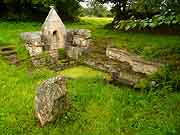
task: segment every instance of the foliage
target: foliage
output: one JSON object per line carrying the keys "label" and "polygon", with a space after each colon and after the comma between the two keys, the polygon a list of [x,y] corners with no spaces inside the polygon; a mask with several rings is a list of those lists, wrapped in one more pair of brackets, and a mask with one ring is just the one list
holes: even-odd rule
{"label": "foliage", "polygon": [[133,17],[132,17],[128,20],[123,20],[119,21],[119,23],[113,27],[116,29],[128,31],[129,30],[143,30],[151,28],[152,29],[160,26],[163,25],[171,26],[172,25],[180,25],[180,15],[176,15],[172,13],[171,14],[157,15],[153,16],[152,19],[148,18],[144,19],[145,20],[139,19],[137,20]]}
{"label": "foliage", "polygon": [[112,15],[110,11],[108,11],[108,9],[102,4],[97,1],[93,0],[89,1],[89,4],[87,4],[87,8],[82,8],[82,11],[81,16],[89,16],[104,17],[111,17]]}
{"label": "foliage", "polygon": [[[51,5],[55,5],[56,8],[59,13],[63,19],[70,20],[71,20],[78,16],[80,12],[80,6],[79,1],[81,1],[82,0],[76,1],[78,0],[3,0],[3,2],[0,2],[0,9],[1,11],[1,6],[3,7],[1,12],[1,16],[7,18],[5,19],[16,19],[20,20],[33,19],[40,19],[45,18],[49,10],[49,6]],[[8,15],[8,18],[7,17]]]}
{"label": "foliage", "polygon": [[133,10],[136,10],[136,12],[142,12],[146,14],[153,12],[159,12],[160,10],[161,2],[164,0],[133,0],[132,7]]}
{"label": "foliage", "polygon": [[161,10],[163,13],[169,11],[177,13],[175,14],[180,14],[180,7],[179,9],[180,5],[180,0],[165,0],[161,2],[161,8],[162,6]]}
{"label": "foliage", "polygon": [[99,2],[104,4],[105,3],[112,3],[113,4],[112,11],[115,15],[115,20],[124,19],[127,17],[126,13],[128,12],[126,11],[128,7],[127,2],[128,4],[128,0],[96,0]]}
{"label": "foliage", "polygon": [[150,76],[149,77],[148,79],[142,81],[138,84],[137,85],[136,87],[139,88],[144,91],[157,91],[157,90],[166,92],[170,93],[171,92],[178,91],[179,93],[180,87],[180,72],[176,70],[171,66],[169,65],[165,65],[167,66],[163,67],[157,72]]}
{"label": "foliage", "polygon": [[[164,15],[168,11],[176,14],[176,15],[180,13],[180,7],[179,9],[180,3],[180,1],[178,0],[96,0],[102,3],[106,3],[109,2],[113,3],[112,11],[115,12],[115,17],[112,23],[115,28],[119,23],[121,21],[126,20],[134,16],[139,19],[142,19],[147,18],[152,19],[151,17],[154,15],[162,14]],[[149,27],[154,27],[154,24],[153,24]],[[135,27],[135,23],[134,25],[131,27]],[[130,26],[125,27],[128,29],[129,27]],[[167,20],[167,24],[168,22],[170,20]],[[142,23],[140,22],[139,22],[137,23]]]}

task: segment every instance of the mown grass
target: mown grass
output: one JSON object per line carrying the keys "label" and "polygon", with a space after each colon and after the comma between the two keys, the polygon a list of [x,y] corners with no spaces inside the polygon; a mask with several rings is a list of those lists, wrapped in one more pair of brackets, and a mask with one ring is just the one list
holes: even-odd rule
{"label": "mown grass", "polygon": [[[0,59],[0,134],[5,135],[17,135],[21,134],[26,135],[75,135],[73,134],[82,135],[162,135],[178,135],[180,132],[180,93],[176,92],[166,93],[166,88],[163,88],[164,90],[152,92],[140,91],[136,91],[133,89],[126,87],[117,87],[107,83],[104,79],[109,76],[102,72],[97,71],[87,67],[81,66],[55,73],[45,68],[29,70],[29,65],[28,60],[25,60],[21,66],[17,67],[12,65],[8,65],[3,59]],[[60,74],[73,78],[69,80],[67,85],[69,94],[71,99],[71,107],[70,111],[54,123],[47,124],[44,128],[39,128],[37,125],[37,121],[34,117],[34,97],[37,86],[44,80],[48,78]],[[17,47],[18,54],[21,59],[27,59],[28,56],[19,37],[20,32],[27,31],[36,31],[40,29],[40,23],[30,23],[0,22],[0,44],[4,44],[8,43],[13,44]],[[93,37],[101,38],[105,36],[105,37],[116,35],[119,39],[118,43],[129,34],[118,32],[117,33],[110,30],[103,30],[103,26],[107,20],[103,18],[103,24],[98,20],[94,18],[87,21],[91,24],[76,24],[67,24],[67,27],[79,28],[89,28],[93,30]],[[170,36],[170,40],[165,35],[164,37],[170,44],[172,38],[172,44],[178,43],[179,41],[175,43],[174,39],[178,40],[177,36]],[[141,40],[142,35],[139,37],[134,34],[137,40]],[[155,36],[150,35],[153,41]],[[146,40],[148,34],[143,36]],[[94,20],[98,21],[91,25]],[[122,35],[124,37],[118,37],[118,35]],[[96,26],[99,21],[99,25],[96,28]]]}

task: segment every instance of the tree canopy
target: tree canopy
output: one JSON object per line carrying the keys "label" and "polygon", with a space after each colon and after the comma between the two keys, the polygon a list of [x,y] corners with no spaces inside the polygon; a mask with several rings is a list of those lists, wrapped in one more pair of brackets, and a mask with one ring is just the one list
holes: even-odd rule
{"label": "tree canopy", "polygon": [[81,9],[83,9],[81,15],[82,16],[89,16],[104,17],[110,17],[112,16],[111,12],[106,8],[108,7],[106,7],[102,4],[99,2],[95,0],[90,0],[92,1],[88,1],[86,5],[88,7],[84,8]]}
{"label": "tree canopy", "polygon": [[120,20],[124,20],[128,19],[133,16],[134,16],[137,18],[144,18],[149,17],[149,18],[153,16],[154,15],[159,14],[163,14],[167,12],[167,11],[172,12],[176,13],[174,14],[179,14],[180,12],[180,0],[97,0],[98,2],[103,3],[111,3],[113,4],[112,11],[113,12],[115,13],[115,20],[119,21]]}
{"label": "tree canopy", "polygon": [[9,17],[6,19],[30,19],[34,18],[39,19],[43,17],[44,18],[49,10],[49,6],[53,4],[56,8],[57,10],[60,14],[63,19],[67,19],[69,20],[73,19],[79,14],[80,10],[80,6],[79,2],[83,0],[2,0],[0,3],[0,16],[3,17]]}

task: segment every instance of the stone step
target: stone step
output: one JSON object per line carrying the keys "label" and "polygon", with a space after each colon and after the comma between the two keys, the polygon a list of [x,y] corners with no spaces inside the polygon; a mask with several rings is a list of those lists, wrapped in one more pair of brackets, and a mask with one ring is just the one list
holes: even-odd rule
{"label": "stone step", "polygon": [[16,50],[16,47],[13,45],[0,45],[0,51],[7,51],[12,50]]}
{"label": "stone step", "polygon": [[5,58],[10,60],[11,59],[17,59],[17,57],[14,53],[13,55],[4,56]]}
{"label": "stone step", "polygon": [[15,59],[8,62],[10,64],[19,65],[20,63],[21,62],[17,59]]}
{"label": "stone step", "polygon": [[4,51],[9,50],[15,50],[16,48],[16,47],[12,45],[10,46],[0,46],[0,50]]}
{"label": "stone step", "polygon": [[14,50],[10,50],[6,51],[0,51],[0,55],[5,56],[7,56],[16,54],[18,53]]}
{"label": "stone step", "polygon": [[12,45],[2,45],[4,46],[0,46],[0,55],[4,57],[6,59],[9,64],[19,65],[20,63],[20,61],[17,56],[16,47]]}

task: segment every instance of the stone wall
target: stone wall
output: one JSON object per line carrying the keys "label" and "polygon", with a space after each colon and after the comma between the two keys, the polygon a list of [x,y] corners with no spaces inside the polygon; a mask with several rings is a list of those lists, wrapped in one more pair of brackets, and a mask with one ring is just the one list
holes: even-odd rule
{"label": "stone wall", "polygon": [[90,31],[86,30],[68,30],[67,32],[66,47],[66,55],[71,58],[86,64],[93,67],[94,68],[108,72],[112,75],[112,79],[122,83],[125,84],[133,86],[141,80],[146,78],[149,75],[157,71],[158,69],[161,65],[159,64],[143,60],[143,59],[138,56],[121,49],[111,48],[105,48],[109,45],[103,46],[104,45],[99,45],[99,46],[92,43],[90,38],[91,36]]}
{"label": "stone wall", "polygon": [[21,33],[21,38],[24,42],[25,43],[25,47],[27,50],[31,58],[32,63],[34,66],[38,66],[46,64],[45,63],[45,59],[42,57],[41,56],[43,52],[43,47],[41,43],[41,32],[23,32],[25,33]]}
{"label": "stone wall", "polygon": [[[133,86],[143,79],[144,79],[149,75],[157,71],[161,66],[161,64],[159,64],[144,60],[138,56],[130,53],[126,51],[121,49],[111,48],[107,48],[106,51],[98,52],[99,53],[96,52],[97,48],[95,46],[91,46],[90,53],[87,55],[85,61],[84,59],[84,63],[97,69],[99,69],[110,73],[112,77],[112,79],[118,82],[128,85]],[[100,49],[100,48],[98,49],[102,50],[105,48]]]}
{"label": "stone wall", "polygon": [[113,80],[119,82],[123,84],[132,86],[139,82],[140,80],[145,79],[145,75],[141,73],[138,73],[134,72],[131,70],[130,69],[129,65],[125,64],[127,63],[122,63],[108,59],[104,60],[104,61],[92,59],[88,59],[85,61],[85,65],[86,64],[93,67],[94,68],[99,69],[97,70],[102,70],[106,72],[110,73]]}
{"label": "stone wall", "polygon": [[[21,33],[21,37],[24,42],[25,42],[25,46],[28,51],[32,61],[32,63],[34,66],[38,66],[47,64],[56,63],[58,60],[59,53],[57,49],[51,50],[44,50],[44,44],[42,40],[42,33],[40,32],[24,32],[26,33]],[[65,43],[65,47],[66,55],[70,58],[76,60],[81,59],[79,58],[88,52],[88,49],[91,44],[91,33],[89,30],[81,29],[69,29],[71,30],[67,30],[66,40]],[[49,57],[51,57],[47,59],[49,60],[45,60],[44,54],[42,53],[48,53]]]}
{"label": "stone wall", "polygon": [[[101,45],[99,46],[92,43],[91,37],[91,33],[89,30],[81,29],[68,29],[67,32],[65,46],[65,50],[67,57],[78,62],[81,62],[88,65],[100,70],[102,70],[110,73],[111,74],[113,79],[124,84],[130,85],[132,86],[139,82],[140,80],[144,79],[149,75],[157,71],[158,69],[161,65],[159,64],[143,60],[143,59],[138,56],[121,49],[111,48],[106,48],[107,45]],[[30,56],[31,56],[33,65],[38,66],[42,64],[52,63],[51,58],[47,61],[45,57],[41,57],[44,52],[43,47],[41,36],[41,32],[37,32],[33,33],[22,33],[21,36],[25,43],[26,48],[29,52]],[[49,54],[55,57],[59,56],[58,55],[57,52],[52,51],[54,52]],[[60,67],[62,68],[60,64],[60,66],[56,65],[55,67]]]}
{"label": "stone wall", "polygon": [[136,55],[132,54],[130,54],[130,53],[126,51],[121,49],[111,48],[107,48],[106,52],[106,56],[111,59],[116,60],[122,62],[127,62],[131,67],[131,68],[133,71],[141,73],[146,74],[148,75],[154,73],[152,72],[156,72],[160,65],[160,64],[155,63],[148,61],[143,60],[143,59]]}
{"label": "stone wall", "polygon": [[41,32],[23,32],[25,33],[21,33],[21,38],[25,43],[25,47],[28,51],[30,56],[33,57],[40,55],[43,51],[43,48],[41,42]]}
{"label": "stone wall", "polygon": [[107,56],[103,55],[97,55],[97,54],[93,56],[88,56],[84,61],[84,63],[90,66],[99,70],[102,70],[111,74],[113,80],[121,83],[124,84],[132,86],[139,82],[140,80],[145,79],[146,75],[142,73],[136,72],[132,70],[130,65],[126,62],[121,62],[116,60],[110,59]]}
{"label": "stone wall", "polygon": [[88,53],[89,46],[91,45],[91,31],[83,29],[70,29],[72,30],[67,30],[66,42],[65,47],[66,54],[69,58],[77,60],[79,60],[81,56],[83,56]]}

